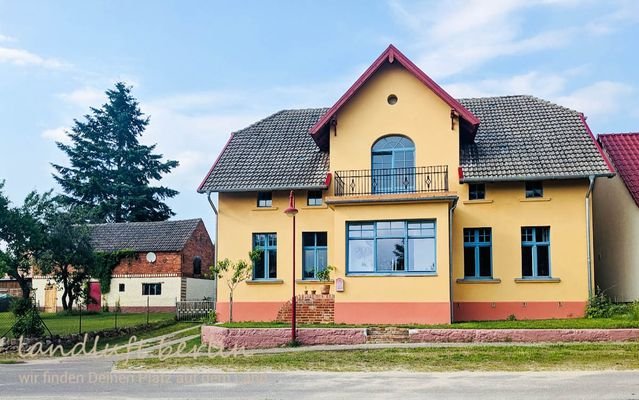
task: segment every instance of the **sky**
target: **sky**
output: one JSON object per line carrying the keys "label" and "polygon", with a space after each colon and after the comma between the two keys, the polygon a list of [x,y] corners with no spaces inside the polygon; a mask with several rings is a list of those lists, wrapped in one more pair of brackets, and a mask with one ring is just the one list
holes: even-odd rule
{"label": "sky", "polygon": [[178,219],[202,217],[214,235],[214,219],[205,197],[195,192],[231,133],[281,109],[331,106],[391,42],[454,97],[531,94],[583,112],[594,133],[639,131],[639,0],[489,0],[409,1],[395,0],[275,1],[129,1],[119,0],[15,1],[0,0],[0,180],[4,179],[6,193],[18,205],[29,191],[59,190],[52,177],[51,162],[65,164],[67,160],[54,142],[67,140],[64,131],[105,100],[104,91],[120,80],[129,84],[151,122],[142,140],[146,144],[157,144],[157,152],[181,164],[161,182],[181,192],[168,202]]}

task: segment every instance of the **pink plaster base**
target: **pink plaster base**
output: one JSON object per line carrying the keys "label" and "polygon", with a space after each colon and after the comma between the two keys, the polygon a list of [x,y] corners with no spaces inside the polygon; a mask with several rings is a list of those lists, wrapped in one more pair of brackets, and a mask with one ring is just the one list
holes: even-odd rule
{"label": "pink plaster base", "polygon": [[524,342],[528,343],[535,342],[605,342],[639,340],[639,329],[409,329],[410,342],[421,343],[446,342]]}
{"label": "pink plaster base", "polygon": [[[281,347],[291,342],[291,329],[287,328],[226,328],[214,326],[203,326],[201,332],[203,344],[210,344],[221,349],[239,348],[252,349]],[[306,345],[319,345],[323,344],[344,345],[366,343],[366,328],[302,328],[297,330],[297,338],[300,343]]]}

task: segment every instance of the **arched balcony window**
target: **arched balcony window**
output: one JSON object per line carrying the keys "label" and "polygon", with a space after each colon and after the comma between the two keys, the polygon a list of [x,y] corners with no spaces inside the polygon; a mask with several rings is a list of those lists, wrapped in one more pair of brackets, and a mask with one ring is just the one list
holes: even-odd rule
{"label": "arched balcony window", "polygon": [[415,192],[415,147],[413,141],[405,136],[397,135],[390,135],[377,140],[372,147],[372,165],[371,188],[373,193],[390,193]]}

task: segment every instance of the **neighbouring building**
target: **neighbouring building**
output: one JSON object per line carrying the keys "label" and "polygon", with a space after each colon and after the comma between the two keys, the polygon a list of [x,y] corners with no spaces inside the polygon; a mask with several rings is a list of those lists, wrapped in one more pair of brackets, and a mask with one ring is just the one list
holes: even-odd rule
{"label": "neighbouring building", "polygon": [[[596,178],[614,175],[580,112],[528,95],[454,99],[393,46],[389,46],[331,108],[282,110],[232,135],[197,191],[218,196],[219,258],[244,259],[252,248],[261,250],[261,257],[253,266],[253,277],[234,291],[234,320],[267,320],[286,319],[293,286],[297,286],[304,318],[341,323],[441,323],[465,320],[477,320],[582,317],[593,282],[592,270],[591,189]],[[289,203],[289,191],[294,191],[298,213],[296,217],[295,250],[296,276],[292,280],[293,222],[284,212]],[[335,266],[330,295],[321,295],[317,273],[327,265]],[[217,310],[220,320],[228,319],[228,289],[219,285]],[[315,302],[325,310],[327,301],[332,309],[319,312]]]}
{"label": "neighbouring building", "polygon": [[[113,269],[109,291],[101,290],[99,282],[89,282],[91,297],[98,303],[91,306],[98,311],[105,303],[112,311],[118,303],[123,312],[135,312],[146,310],[148,304],[151,311],[175,311],[176,301],[214,299],[215,295],[215,280],[209,279],[209,268],[213,263],[215,250],[202,219],[172,221],[98,224],[90,226],[91,241],[95,250],[99,252],[112,252],[120,250],[130,250],[134,252],[134,257],[125,258]],[[36,299],[41,308],[50,311],[61,308],[62,290],[54,285],[51,279],[45,276],[33,276],[33,286],[36,290]]]}
{"label": "neighbouring building", "polygon": [[598,181],[594,189],[595,255],[596,281],[599,288],[616,301],[629,302],[639,299],[639,223],[639,133],[624,133],[622,134],[603,134],[598,136],[599,142],[610,159],[617,173],[614,178]]}
{"label": "neighbouring building", "polygon": [[14,297],[18,297],[22,296],[22,291],[19,284],[16,280],[12,278],[7,275],[3,276],[5,277],[0,278],[0,294],[4,293],[10,295]]}

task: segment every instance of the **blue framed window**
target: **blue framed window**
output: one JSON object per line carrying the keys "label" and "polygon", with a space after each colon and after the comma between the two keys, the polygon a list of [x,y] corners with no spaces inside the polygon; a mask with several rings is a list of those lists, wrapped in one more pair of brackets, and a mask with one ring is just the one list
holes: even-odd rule
{"label": "blue framed window", "polygon": [[390,135],[380,139],[372,146],[372,176],[371,187],[373,193],[390,193],[413,192],[415,187],[415,146],[411,139],[398,135]]}
{"label": "blue framed window", "polygon": [[436,272],[436,233],[435,221],[424,220],[420,221],[388,221],[366,222],[353,222],[347,223],[347,274],[390,274],[397,273],[404,274],[416,273],[420,274]]}
{"label": "blue framed window", "polygon": [[272,192],[258,192],[257,205],[257,207],[272,207]]}
{"label": "blue framed window", "polygon": [[307,205],[310,206],[321,206],[323,201],[322,196],[322,192],[321,190],[319,191],[308,191],[307,194]]}
{"label": "blue framed window", "polygon": [[550,277],[550,227],[521,227],[522,245],[522,277],[527,278],[543,278]]}
{"label": "blue framed window", "polygon": [[492,278],[492,235],[491,228],[464,228],[464,274],[465,278],[475,279]]}
{"label": "blue framed window", "polygon": [[317,272],[321,271],[327,267],[327,232],[302,232],[303,250],[303,279],[317,279]]}
{"label": "blue framed window", "polygon": [[485,184],[469,184],[469,200],[478,200],[485,199],[485,195],[486,191],[485,188]]}
{"label": "blue framed window", "polygon": [[543,196],[543,185],[541,181],[527,181],[525,184],[525,197],[528,198],[542,198]]}
{"label": "blue framed window", "polygon": [[255,233],[253,236],[253,249],[259,251],[259,258],[253,263],[253,280],[275,279],[277,276],[277,233]]}

